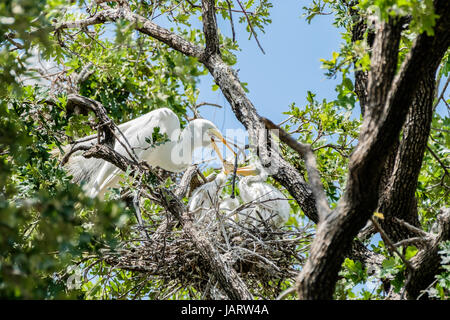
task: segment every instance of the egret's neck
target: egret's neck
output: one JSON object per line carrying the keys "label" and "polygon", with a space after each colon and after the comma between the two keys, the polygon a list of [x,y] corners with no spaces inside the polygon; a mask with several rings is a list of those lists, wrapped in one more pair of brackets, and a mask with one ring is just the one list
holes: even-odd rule
{"label": "egret's neck", "polygon": [[180,135],[178,140],[173,147],[172,156],[172,160],[175,166],[177,166],[177,171],[181,171],[186,169],[192,162],[194,150],[201,147],[201,137],[196,137],[196,133],[192,125],[189,124],[186,128],[183,129]]}

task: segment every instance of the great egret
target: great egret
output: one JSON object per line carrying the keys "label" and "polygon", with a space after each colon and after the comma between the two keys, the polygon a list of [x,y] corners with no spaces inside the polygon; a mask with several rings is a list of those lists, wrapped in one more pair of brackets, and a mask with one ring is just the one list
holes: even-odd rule
{"label": "great egret", "polygon": [[239,220],[242,220],[251,225],[258,226],[267,223],[279,227],[285,224],[289,218],[291,208],[285,196],[275,187],[265,182],[269,176],[259,160],[255,160],[248,166],[237,169],[237,174],[244,176],[240,180],[238,184],[241,199],[244,203],[255,202],[253,208],[247,208],[239,213]]}
{"label": "great egret", "polygon": [[[180,131],[180,123],[176,114],[168,108],[160,108],[118,126],[127,141],[119,134],[115,134],[123,143],[115,142],[114,150],[126,157],[131,158],[123,145],[130,145],[139,161],[145,161],[152,166],[158,166],[165,170],[173,172],[180,172],[187,169],[192,161],[194,149],[211,147],[215,150],[222,162],[224,161],[215,141],[220,141],[233,151],[215,125],[210,121],[203,119],[196,119],[190,122],[184,129]],[[118,184],[121,170],[110,163],[99,159],[86,159],[79,154],[71,157],[66,166],[76,182],[86,181],[85,189],[90,197],[103,196],[107,189]],[[169,141],[152,147],[148,142],[157,126],[161,135],[167,134]],[[89,145],[94,143],[88,141],[82,144]]]}

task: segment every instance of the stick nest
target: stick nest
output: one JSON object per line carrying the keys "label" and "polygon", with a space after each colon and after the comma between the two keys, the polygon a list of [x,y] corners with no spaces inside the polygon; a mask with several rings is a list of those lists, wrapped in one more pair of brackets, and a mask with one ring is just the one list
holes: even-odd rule
{"label": "stick nest", "polygon": [[[265,224],[257,227],[243,222],[239,222],[225,215],[217,209],[210,209],[207,213],[210,219],[195,223],[199,232],[208,239],[224,260],[234,268],[246,284],[253,295],[266,298],[275,298],[286,288],[282,284],[287,280],[293,281],[300,267],[303,263],[310,237],[305,230],[285,227],[279,228]],[[222,299],[226,297],[215,278],[214,273],[193,243],[190,238],[177,223],[166,218],[154,223],[150,226],[140,227],[138,231],[139,236],[133,241],[124,242],[114,250],[104,250],[102,259],[113,267],[140,273],[157,280],[165,288],[177,288],[191,293],[196,292],[193,298],[210,299]],[[177,293],[174,289],[171,294]]]}

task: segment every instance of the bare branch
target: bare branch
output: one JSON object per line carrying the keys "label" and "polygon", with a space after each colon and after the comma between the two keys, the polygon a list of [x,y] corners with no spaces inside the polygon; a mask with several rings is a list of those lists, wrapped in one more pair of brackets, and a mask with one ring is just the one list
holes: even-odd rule
{"label": "bare branch", "polygon": [[371,217],[371,221],[374,226],[380,234],[383,240],[387,245],[389,247],[390,251],[398,255],[407,267],[412,271],[414,270],[413,266],[411,264],[405,257],[397,248],[396,246],[390,239],[378,223],[375,218]]}
{"label": "bare branch", "polygon": [[81,28],[93,25],[100,24],[121,19],[127,20],[135,25],[135,29],[154,38],[187,55],[201,59],[205,51],[200,47],[191,43],[180,36],[166,29],[161,27],[149,20],[137,14],[132,12],[126,7],[121,7],[117,9],[109,9],[101,11],[89,18],[76,21],[68,21],[60,23],[55,26],[55,31],[58,32],[64,29],[71,28]]}
{"label": "bare branch", "polygon": [[233,19],[232,12],[231,4],[229,0],[226,0],[228,7],[229,14],[230,18],[230,22],[232,31],[232,36],[233,44],[236,41],[235,30]]}
{"label": "bare branch", "polygon": [[402,225],[414,233],[418,234],[419,235],[424,238],[429,238],[431,235],[423,230],[414,226],[403,220],[396,218],[393,219],[398,223]]}
{"label": "bare branch", "polygon": [[329,206],[320,176],[317,165],[316,159],[310,145],[304,144],[297,141],[288,134],[282,129],[270,120],[266,118],[262,118],[265,124],[268,129],[274,129],[279,131],[279,138],[290,147],[302,156],[305,161],[307,171],[310,182],[311,188],[315,197],[316,201],[317,210],[319,214],[319,221],[324,220],[330,212]]}
{"label": "bare branch", "polygon": [[265,54],[265,52],[260,43],[257,37],[257,36],[256,32],[255,32],[249,17],[245,9],[240,1],[241,0],[237,0],[237,1],[243,12],[248,22],[249,27],[257,43],[263,54]]}
{"label": "bare branch", "polygon": [[207,102],[203,102],[198,104],[197,105],[196,103],[195,108],[200,108],[198,107],[209,105],[207,106],[212,106],[218,108],[222,108],[222,106],[218,104]]}
{"label": "bare branch", "polygon": [[14,50],[23,49],[24,49],[24,46],[18,42],[14,40],[14,33],[7,33],[9,34],[5,34],[5,39],[16,47]]}
{"label": "bare branch", "polygon": [[[448,77],[444,86],[441,93],[437,99],[434,105],[433,106],[433,111],[435,110],[441,100],[445,102],[444,95],[450,82],[450,77]],[[436,87],[436,91],[438,88],[439,87]]]}

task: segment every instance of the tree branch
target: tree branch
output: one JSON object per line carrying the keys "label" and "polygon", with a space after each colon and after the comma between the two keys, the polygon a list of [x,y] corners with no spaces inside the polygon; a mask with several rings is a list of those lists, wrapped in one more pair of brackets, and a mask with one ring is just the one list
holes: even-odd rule
{"label": "tree branch", "polygon": [[205,36],[206,46],[205,53],[206,57],[213,55],[220,55],[219,36],[218,37],[217,24],[215,10],[215,0],[202,0],[202,7],[203,27],[203,31]]}
{"label": "tree branch", "polygon": [[441,256],[439,255],[440,247],[439,245],[444,241],[450,240],[450,208],[444,208],[438,217],[439,227],[439,232],[427,245],[426,249],[420,250],[410,261],[414,269],[410,276],[411,276],[410,280],[406,285],[406,294],[408,299],[416,299],[420,295],[422,290],[424,290],[435,281],[435,275],[442,271],[441,262]]}
{"label": "tree branch", "polygon": [[[436,21],[435,35],[420,34],[415,40],[411,50],[394,79],[390,81],[392,74],[391,66],[397,63],[397,54],[392,52],[398,49],[390,47],[380,39],[374,45],[380,46],[386,49],[374,48],[376,58],[372,61],[371,76],[372,80],[369,90],[369,94],[377,94],[368,105],[371,110],[365,110],[371,114],[365,118],[361,131],[359,142],[350,159],[348,180],[345,193],[341,198],[334,212],[328,216],[326,220],[319,224],[314,242],[311,247],[310,255],[297,280],[297,286],[300,299],[330,299],[333,294],[337,276],[344,258],[344,254],[348,249],[357,233],[372,215],[377,206],[380,178],[386,155],[398,137],[413,98],[413,94],[417,88],[418,80],[430,72],[435,72],[445,52],[450,44],[450,35],[447,31],[450,27],[450,3],[445,0],[436,0],[435,5],[435,12],[441,17]],[[390,31],[386,28],[387,36],[395,41],[397,37],[394,25],[390,36]],[[379,63],[386,67],[386,73],[380,67],[372,64]],[[396,60],[394,61],[384,61],[382,57]]]}
{"label": "tree branch", "polygon": [[265,54],[265,52],[260,43],[257,37],[257,35],[255,31],[248,15],[244,7],[240,1],[241,0],[237,0],[238,3],[247,20],[249,27],[253,36],[254,36],[255,40],[257,43],[259,47],[263,54]]}
{"label": "tree branch", "polygon": [[109,9],[98,12],[92,17],[76,21],[70,21],[59,23],[54,27],[56,32],[69,28],[80,28],[112,21],[123,19],[128,21],[135,25],[135,29],[156,39],[166,44],[172,48],[184,54],[200,59],[202,59],[204,55],[204,49],[191,43],[180,36],[166,29],[161,27],[149,20],[135,13],[131,12],[129,8],[125,7],[120,7],[117,9]]}
{"label": "tree branch", "polygon": [[297,141],[270,120],[266,118],[261,118],[269,130],[278,130],[280,140],[285,143],[294,150],[301,155],[304,160],[310,182],[310,185],[315,198],[317,210],[319,217],[319,222],[325,219],[330,212],[329,206],[320,176],[315,156],[310,145],[304,144]]}

